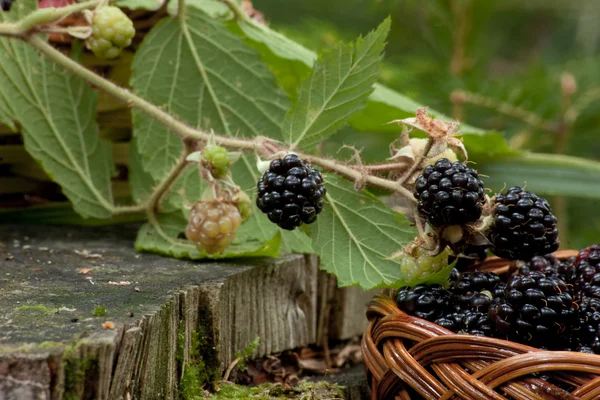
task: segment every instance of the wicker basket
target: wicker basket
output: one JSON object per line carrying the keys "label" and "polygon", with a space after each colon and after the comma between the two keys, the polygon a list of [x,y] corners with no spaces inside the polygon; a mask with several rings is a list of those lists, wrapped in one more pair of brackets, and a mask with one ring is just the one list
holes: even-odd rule
{"label": "wicker basket", "polygon": [[[431,322],[407,314],[400,310],[393,299],[385,295],[379,295],[369,305],[367,316],[370,322],[362,341],[362,350],[372,393],[372,399],[470,399],[517,399],[521,400],[542,399],[600,399],[600,356],[566,351],[546,351],[509,341],[492,338],[456,334]],[[503,273],[508,272],[508,262],[494,257],[477,266],[477,270],[485,270]],[[573,255],[572,251],[556,252],[558,258],[565,259]]]}

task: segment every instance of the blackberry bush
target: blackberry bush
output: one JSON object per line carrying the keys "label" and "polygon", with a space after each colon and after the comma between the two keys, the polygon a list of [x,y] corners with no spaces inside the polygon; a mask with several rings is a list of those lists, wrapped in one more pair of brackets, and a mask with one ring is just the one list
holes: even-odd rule
{"label": "blackberry bush", "polygon": [[259,209],[268,216],[269,220],[286,230],[292,230],[304,223],[309,224],[313,223],[324,206],[324,198],[326,191],[321,173],[315,169],[311,165],[294,154],[289,154],[281,159],[272,160],[269,167],[257,184],[258,194],[256,203]]}
{"label": "blackberry bush", "polygon": [[557,250],[559,246],[557,223],[557,219],[551,212],[551,208],[545,199],[525,190],[520,187],[516,186],[511,188],[504,194],[496,194],[494,201],[493,222],[489,234],[489,238],[492,244],[491,252],[498,256],[512,260],[521,260],[528,261],[535,256],[548,254]]}
{"label": "blackberry bush", "polygon": [[484,184],[479,178],[477,171],[471,168],[467,167],[465,163],[457,161],[453,163],[448,158],[441,158],[433,165],[428,165],[416,180],[414,194],[418,202],[418,213],[433,226],[461,225],[476,221],[480,218],[485,201]]}
{"label": "blackberry bush", "polygon": [[211,173],[213,177],[218,179],[223,177],[229,172],[229,168],[231,164],[231,160],[226,149],[220,146],[207,146],[202,152],[202,162],[205,168],[207,168]]}

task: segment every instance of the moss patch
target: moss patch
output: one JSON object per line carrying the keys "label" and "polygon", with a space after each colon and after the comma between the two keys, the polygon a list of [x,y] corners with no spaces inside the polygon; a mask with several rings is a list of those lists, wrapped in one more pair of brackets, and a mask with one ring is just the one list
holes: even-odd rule
{"label": "moss patch", "polygon": [[102,306],[96,306],[93,311],[93,315],[96,317],[100,317],[105,315],[107,310],[106,311],[106,307]]}
{"label": "moss patch", "polygon": [[88,357],[80,358],[77,353],[77,346],[66,348],[63,354],[64,372],[64,387],[63,400],[78,400],[82,398],[85,387],[86,373],[95,367],[98,361],[93,357]]}
{"label": "moss patch", "polygon": [[231,384],[222,384],[219,390],[213,394],[205,394],[203,398],[218,400],[250,399],[263,400],[290,399],[305,400],[344,400],[344,389],[337,385],[324,382],[302,382],[298,386],[291,388],[287,388],[279,384],[266,384],[255,387],[249,387]]}
{"label": "moss patch", "polygon": [[17,313],[27,312],[47,314],[52,314],[56,312],[56,309],[50,308],[43,305],[24,305],[15,309],[14,312]]}
{"label": "moss patch", "polygon": [[217,365],[216,353],[212,345],[211,337],[204,331],[202,323],[198,330],[192,332],[189,362],[185,362],[184,358],[185,344],[185,330],[182,322],[180,324],[178,334],[178,340],[177,359],[181,366],[182,374],[180,381],[180,391],[182,400],[192,400],[204,397],[205,389],[213,389],[215,383],[220,377],[219,371]]}

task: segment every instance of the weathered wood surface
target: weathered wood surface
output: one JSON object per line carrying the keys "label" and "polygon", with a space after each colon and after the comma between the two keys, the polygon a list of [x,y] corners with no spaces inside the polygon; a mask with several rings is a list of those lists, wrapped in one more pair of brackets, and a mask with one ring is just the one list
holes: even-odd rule
{"label": "weathered wood surface", "polygon": [[[255,357],[316,343],[320,308],[316,301],[320,292],[318,265],[315,256],[289,255],[277,259],[241,260],[233,262],[192,262],[136,252],[132,247],[137,226],[93,227],[84,228],[37,226],[0,226],[0,400],[25,399],[176,399],[182,365],[189,361],[192,338],[200,336],[212,349],[203,361],[222,372],[234,358],[235,352],[245,348],[257,335],[262,339]],[[344,327],[342,335],[354,336],[363,331],[361,324],[353,330]],[[346,311],[345,316],[356,314],[354,321],[364,319],[364,310]],[[104,306],[107,312],[100,317],[93,314]],[[114,324],[114,329],[104,329],[103,324],[109,321]],[[339,298],[338,290],[332,290],[330,299]],[[177,358],[178,344],[182,344],[183,353]],[[321,294],[321,303],[329,301]]]}

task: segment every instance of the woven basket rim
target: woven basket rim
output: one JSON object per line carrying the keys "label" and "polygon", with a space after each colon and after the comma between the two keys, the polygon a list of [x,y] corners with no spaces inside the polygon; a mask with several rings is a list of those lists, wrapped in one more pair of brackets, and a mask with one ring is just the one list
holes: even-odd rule
{"label": "woven basket rim", "polygon": [[[600,355],[568,351],[549,351],[502,339],[454,333],[432,322],[407,314],[399,309],[394,299],[388,294],[379,294],[369,304],[367,314],[369,325],[361,343],[365,364],[373,392],[373,399],[410,399],[409,386],[425,399],[448,399],[452,398],[505,400],[509,398],[522,400],[531,399],[600,399]],[[475,270],[508,272],[512,261],[490,256],[485,261],[474,266]],[[562,262],[579,254],[573,249],[553,253]],[[559,387],[558,383],[571,386],[571,392]],[[539,373],[551,377],[550,381],[539,379]]]}

